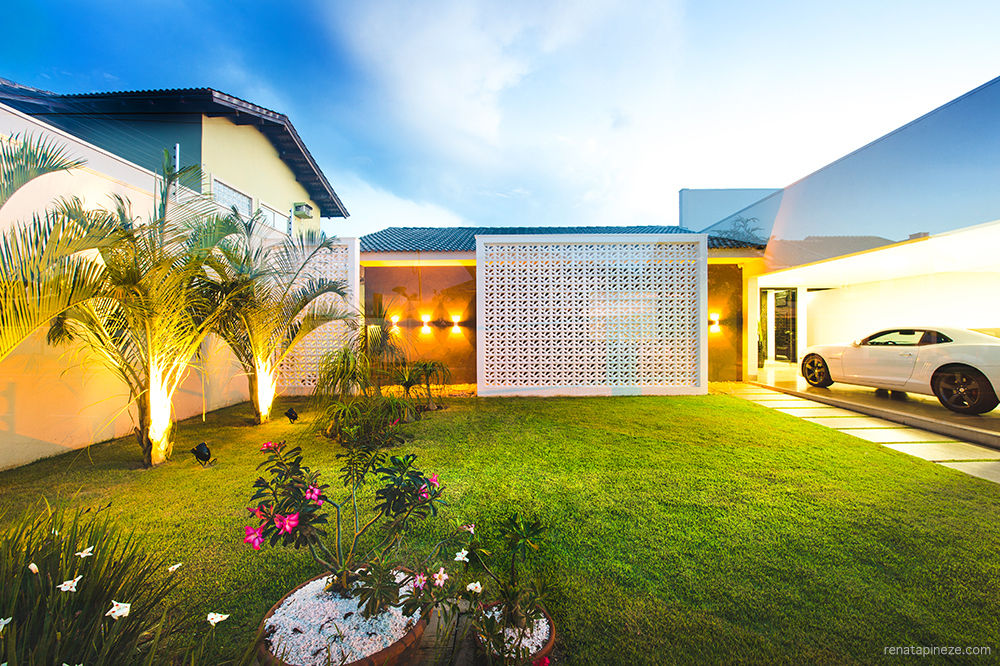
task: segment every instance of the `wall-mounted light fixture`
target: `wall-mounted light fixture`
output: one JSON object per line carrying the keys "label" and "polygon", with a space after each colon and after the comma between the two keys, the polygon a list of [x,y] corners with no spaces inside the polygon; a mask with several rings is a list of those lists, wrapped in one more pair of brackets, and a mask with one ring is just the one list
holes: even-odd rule
{"label": "wall-mounted light fixture", "polygon": [[709,333],[719,333],[721,330],[720,322],[721,316],[718,312],[713,312],[709,314]]}
{"label": "wall-mounted light fixture", "polygon": [[421,314],[421,319],[424,323],[426,325],[429,323],[431,315],[427,314],[423,314],[422,316]]}
{"label": "wall-mounted light fixture", "polygon": [[398,323],[399,319],[399,315],[392,315],[390,318],[391,324],[395,325]]}
{"label": "wall-mounted light fixture", "polygon": [[452,315],[453,326],[452,329],[452,333],[456,333],[460,332],[459,322],[460,320],[460,315]]}

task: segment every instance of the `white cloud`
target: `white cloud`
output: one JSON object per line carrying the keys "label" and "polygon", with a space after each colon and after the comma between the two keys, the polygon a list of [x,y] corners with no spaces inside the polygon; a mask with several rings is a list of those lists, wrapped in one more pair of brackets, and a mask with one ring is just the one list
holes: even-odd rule
{"label": "white cloud", "polygon": [[332,174],[338,193],[351,215],[347,220],[340,218],[324,219],[323,230],[329,235],[344,237],[359,237],[392,226],[425,227],[460,226],[470,224],[455,213],[435,204],[404,199],[385,190],[371,185],[353,173]]}

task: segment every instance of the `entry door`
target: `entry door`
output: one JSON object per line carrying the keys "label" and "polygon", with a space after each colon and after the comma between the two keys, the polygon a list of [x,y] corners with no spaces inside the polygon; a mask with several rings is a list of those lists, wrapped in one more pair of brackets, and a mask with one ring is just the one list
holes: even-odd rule
{"label": "entry door", "polygon": [[774,322],[775,360],[797,363],[797,353],[796,334],[797,328],[796,305],[796,289],[775,290],[774,299],[775,307]]}
{"label": "entry door", "polygon": [[842,357],[843,370],[846,376],[865,382],[890,387],[902,387],[912,374],[917,354],[917,345],[923,334],[923,330],[903,329],[880,332],[862,341],[857,345],[846,350]]}

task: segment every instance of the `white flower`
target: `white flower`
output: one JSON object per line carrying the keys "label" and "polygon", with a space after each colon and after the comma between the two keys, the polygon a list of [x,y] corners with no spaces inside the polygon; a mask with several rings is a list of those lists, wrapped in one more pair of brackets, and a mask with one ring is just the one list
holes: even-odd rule
{"label": "white flower", "polygon": [[28,566],[28,568],[32,573],[37,574],[39,573],[39,569],[36,564],[32,562]]}
{"label": "white flower", "polygon": [[207,621],[213,626],[229,617],[229,614],[209,613],[207,617]]}
{"label": "white flower", "polygon": [[469,562],[468,555],[468,550],[462,549],[455,554],[454,560],[457,561]]}
{"label": "white flower", "polygon": [[465,525],[461,526],[461,529],[470,533],[470,534],[474,534],[475,525],[473,524],[468,524],[470,525]]}
{"label": "white flower", "polygon": [[478,594],[482,593],[482,587],[481,582],[477,581],[467,585],[466,590]]}
{"label": "white flower", "polygon": [[12,617],[5,618],[7,619],[0,618],[0,632],[1,634],[4,628],[5,627],[12,622]]}
{"label": "white flower", "polygon": [[82,577],[82,575],[70,580],[65,581],[56,587],[62,591],[67,592],[76,592],[76,586],[79,581]]}
{"label": "white flower", "polygon": [[128,617],[130,610],[130,603],[123,603],[112,600],[112,607],[104,616],[109,616],[116,620],[123,617]]}
{"label": "white flower", "polygon": [[182,566],[182,563],[178,562],[168,567],[168,571],[172,573]]}
{"label": "white flower", "polygon": [[75,553],[75,555],[81,558],[85,558],[88,557],[93,556],[93,546],[89,546],[82,551]]}

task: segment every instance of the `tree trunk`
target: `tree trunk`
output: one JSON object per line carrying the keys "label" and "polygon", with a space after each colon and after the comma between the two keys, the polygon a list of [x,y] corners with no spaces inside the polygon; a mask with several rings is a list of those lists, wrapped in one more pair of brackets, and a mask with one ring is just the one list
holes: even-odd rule
{"label": "tree trunk", "polygon": [[248,373],[248,387],[256,422],[258,425],[263,424],[266,420],[262,414],[258,389],[259,387],[256,372]]}

